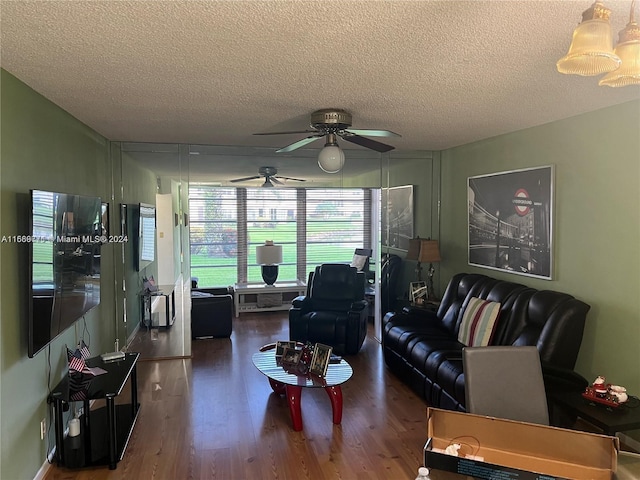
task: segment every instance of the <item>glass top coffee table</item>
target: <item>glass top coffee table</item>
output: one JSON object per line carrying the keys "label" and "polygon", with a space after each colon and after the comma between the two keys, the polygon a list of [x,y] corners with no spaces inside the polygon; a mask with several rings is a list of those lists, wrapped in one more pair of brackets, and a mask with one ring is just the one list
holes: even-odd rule
{"label": "glass top coffee table", "polygon": [[286,371],[276,358],[274,349],[254,353],[252,359],[253,363],[259,371],[267,377],[274,393],[286,395],[293,424],[293,430],[302,431],[301,400],[302,388],[324,388],[331,400],[334,424],[341,424],[343,399],[340,385],[351,378],[353,370],[346,360],[341,359],[340,363],[329,363],[325,378],[310,374],[297,374]]}

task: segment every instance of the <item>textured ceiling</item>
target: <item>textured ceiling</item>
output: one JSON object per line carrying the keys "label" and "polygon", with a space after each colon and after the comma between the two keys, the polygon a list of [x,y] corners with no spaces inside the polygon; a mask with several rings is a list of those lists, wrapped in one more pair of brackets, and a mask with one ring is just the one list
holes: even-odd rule
{"label": "textured ceiling", "polygon": [[[592,1],[241,1],[1,1],[1,66],[107,138],[120,141],[259,147],[280,147],[296,141],[304,135],[254,136],[255,132],[305,129],[312,111],[332,106],[352,111],[354,128],[385,128],[401,134],[402,138],[384,140],[400,150],[438,150],[561,119],[640,97],[640,87],[614,89],[597,86],[597,78],[560,75],[555,68],[556,60],[566,53],[573,30]],[[615,36],[628,22],[630,0],[609,0]],[[231,162],[229,175],[248,176],[258,168],[248,163]],[[321,140],[308,146],[315,152],[323,146]],[[292,167],[282,175],[296,176]],[[364,150],[348,143],[344,148]]]}

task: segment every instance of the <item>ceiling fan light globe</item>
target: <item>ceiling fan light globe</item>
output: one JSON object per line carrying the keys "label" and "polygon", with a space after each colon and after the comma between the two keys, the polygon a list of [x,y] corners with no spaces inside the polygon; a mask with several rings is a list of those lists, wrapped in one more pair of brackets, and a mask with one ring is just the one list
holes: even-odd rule
{"label": "ceiling fan light globe", "polygon": [[337,173],[343,168],[345,160],[344,152],[336,145],[328,145],[321,150],[318,156],[318,165],[324,172],[332,174]]}

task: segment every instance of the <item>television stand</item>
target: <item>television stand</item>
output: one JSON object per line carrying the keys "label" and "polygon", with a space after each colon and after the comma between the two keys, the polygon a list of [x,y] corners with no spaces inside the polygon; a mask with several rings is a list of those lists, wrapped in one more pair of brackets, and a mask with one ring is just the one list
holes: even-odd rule
{"label": "television stand", "polygon": [[[98,356],[86,360],[87,366],[103,368],[107,373],[97,376],[83,375],[72,384],[82,386],[76,389],[71,388],[69,375],[65,376],[50,394],[49,402],[53,403],[54,411],[56,450],[57,465],[69,468],[76,468],[108,465],[110,469],[115,469],[118,463],[123,457],[138,415],[140,406],[137,397],[137,377],[136,366],[140,353],[126,353],[124,358],[120,360],[105,362]],[[63,412],[67,404],[76,401],[83,401],[83,413],[80,417],[80,434],[74,437],[64,436]],[[131,404],[115,404],[115,400],[122,392],[127,382],[131,384]],[[106,406],[93,410],[89,409],[91,400],[105,400]]]}

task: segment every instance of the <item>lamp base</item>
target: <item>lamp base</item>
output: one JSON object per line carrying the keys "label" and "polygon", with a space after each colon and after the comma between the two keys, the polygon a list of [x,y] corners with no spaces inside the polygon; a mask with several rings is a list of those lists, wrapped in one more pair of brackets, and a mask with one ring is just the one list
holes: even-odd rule
{"label": "lamp base", "polygon": [[276,282],[278,274],[278,265],[261,265],[261,271],[262,277],[264,281],[267,285],[272,285]]}
{"label": "lamp base", "polygon": [[431,263],[428,271],[427,290],[427,300],[430,301],[437,301],[437,296],[436,298],[433,280],[433,276],[435,271],[435,269]]}

